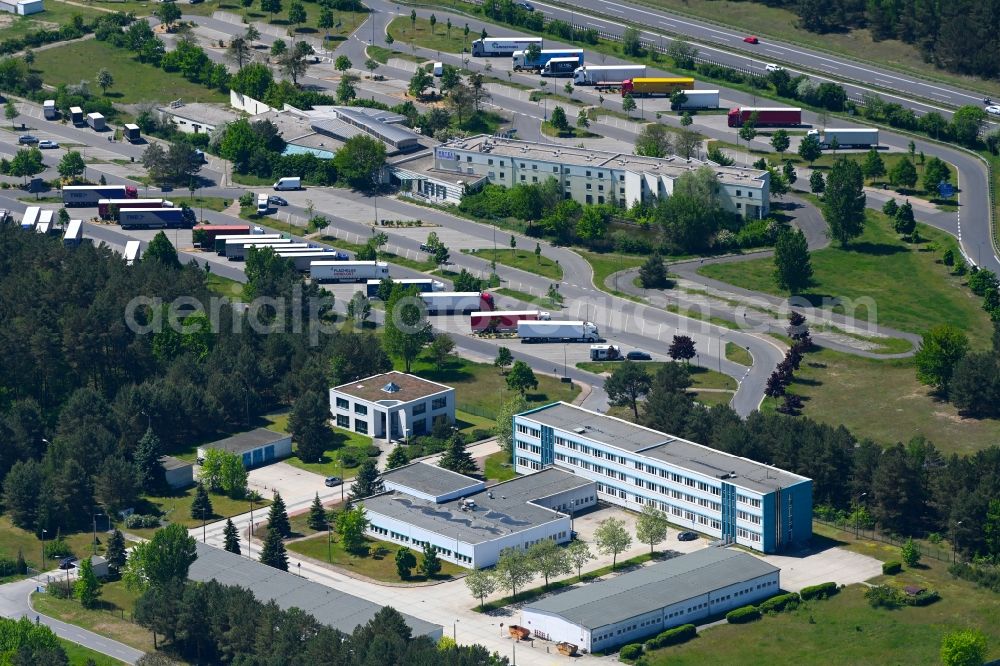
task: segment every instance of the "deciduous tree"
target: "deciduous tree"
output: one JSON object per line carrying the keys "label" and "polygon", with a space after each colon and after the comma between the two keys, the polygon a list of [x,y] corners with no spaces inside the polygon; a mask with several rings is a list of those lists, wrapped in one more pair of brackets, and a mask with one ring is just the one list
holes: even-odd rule
{"label": "deciduous tree", "polygon": [[950,324],[938,324],[923,334],[921,345],[915,356],[918,380],[939,390],[946,391],[955,366],[969,350],[969,342],[967,337],[961,330]]}
{"label": "deciduous tree", "polygon": [[496,421],[493,427],[493,433],[496,437],[499,445],[503,451],[510,453],[513,449],[513,416],[527,410],[527,403],[523,395],[517,392],[513,396],[501,402],[497,414]]}
{"label": "deciduous tree", "polygon": [[506,378],[506,383],[508,388],[519,393],[523,396],[528,389],[536,389],[539,384],[530,366],[522,361],[516,360]]}
{"label": "deciduous tree", "polygon": [[828,236],[844,246],[863,232],[865,220],[865,210],[866,196],[863,190],[863,176],[856,162],[841,157],[831,169],[827,178],[822,207],[822,211],[828,226]]}
{"label": "deciduous tree", "polygon": [[438,557],[436,548],[428,542],[425,542],[423,548],[423,558],[420,565],[421,571],[426,578],[430,579],[440,572],[442,565],[441,561]]}
{"label": "deciduous tree", "polygon": [[650,552],[652,555],[654,546],[661,543],[666,539],[668,530],[668,518],[664,512],[648,504],[643,506],[643,510],[637,520],[636,527],[636,536],[639,541],[650,546]]}
{"label": "deciduous tree", "polygon": [[476,598],[480,600],[480,609],[484,609],[485,598],[494,593],[498,587],[498,582],[492,571],[481,569],[477,569],[469,573],[465,578],[465,582],[471,594]]}
{"label": "deciduous tree", "polygon": [[77,578],[74,584],[74,595],[84,608],[88,609],[92,609],[96,607],[101,593],[101,583],[98,579],[94,571],[92,563],[89,557],[85,557],[79,560]]}
{"label": "deciduous tree", "polygon": [[542,539],[528,548],[527,556],[531,561],[533,569],[544,577],[545,587],[548,587],[550,578],[569,573],[572,569],[566,550],[558,545],[551,539]]}
{"label": "deciduous tree", "polygon": [[777,152],[783,155],[790,145],[790,138],[787,131],[783,129],[779,129],[772,135],[770,143],[773,149]]}
{"label": "deciduous tree", "polygon": [[336,516],[335,528],[346,551],[355,553],[361,551],[365,542],[365,532],[370,524],[363,506],[359,504],[349,510],[343,511]]}
{"label": "deciduous tree", "polygon": [[623,521],[612,517],[600,522],[594,533],[595,544],[600,552],[606,555],[611,554],[613,558],[612,569],[615,570],[617,555],[631,547],[632,543],[632,537],[628,532]]}
{"label": "deciduous tree", "polygon": [[674,361],[683,360],[688,363],[696,354],[695,343],[691,337],[684,335],[674,335],[671,343],[668,349],[668,354]]}
{"label": "deciduous tree", "polygon": [[610,375],[605,379],[604,388],[612,405],[629,407],[633,410],[635,421],[639,420],[638,401],[648,393],[651,385],[652,378],[641,365],[628,361],[616,365]]}
{"label": "deciduous tree", "polygon": [[587,562],[596,559],[586,542],[578,540],[573,540],[566,548],[568,560],[570,564],[578,573],[578,580],[582,578],[582,568]]}
{"label": "deciduous tree", "polygon": [[511,592],[511,596],[516,598],[518,590],[528,583],[533,577],[535,573],[533,564],[524,551],[514,548],[507,548],[501,551],[499,558],[494,568],[494,574],[500,586]]}
{"label": "deciduous tree", "polygon": [[787,229],[780,232],[776,241],[774,254],[775,280],[779,287],[793,294],[799,293],[809,285],[813,274],[807,242],[803,232],[799,229],[791,230]]}

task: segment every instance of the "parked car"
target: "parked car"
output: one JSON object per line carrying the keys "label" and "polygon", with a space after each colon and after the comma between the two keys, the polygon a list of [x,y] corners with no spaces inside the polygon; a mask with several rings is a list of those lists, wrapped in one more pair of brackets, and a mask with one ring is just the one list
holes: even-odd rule
{"label": "parked car", "polygon": [[268,197],[268,202],[273,205],[282,206],[287,206],[288,204],[287,200],[279,196],[273,195]]}
{"label": "parked car", "polygon": [[517,6],[524,10],[530,12],[532,12],[536,9],[528,2],[520,2]]}
{"label": "parked car", "polygon": [[759,44],[759,38],[756,36],[751,36],[753,35],[744,37],[743,41],[750,44]]}
{"label": "parked car", "polygon": [[57,142],[50,140],[43,140],[38,143],[38,148],[43,149],[55,149],[59,148],[59,144]]}
{"label": "parked car", "polygon": [[690,541],[697,540],[698,536],[696,533],[689,531],[678,532],[677,539],[680,541]]}
{"label": "parked car", "polygon": [[434,253],[436,249],[432,246],[425,243],[421,243],[420,246],[420,250],[427,253]]}
{"label": "parked car", "polygon": [[1000,105],[992,105],[985,107],[985,110],[988,114],[1000,116]]}
{"label": "parked car", "polygon": [[30,145],[39,143],[39,139],[35,136],[28,134],[19,136],[18,143],[21,145]]}
{"label": "parked car", "polygon": [[771,63],[767,63],[765,66],[765,70],[768,72],[777,72],[785,70],[783,67],[777,64]]}
{"label": "parked car", "polygon": [[325,479],[325,486],[330,487],[335,487],[340,485],[344,482],[340,477],[334,476],[330,476]]}
{"label": "parked car", "polygon": [[62,559],[59,565],[59,569],[64,570],[74,569],[76,558],[71,556]]}
{"label": "parked car", "polygon": [[633,361],[651,360],[651,356],[649,353],[639,350],[629,351],[626,355],[626,359]]}

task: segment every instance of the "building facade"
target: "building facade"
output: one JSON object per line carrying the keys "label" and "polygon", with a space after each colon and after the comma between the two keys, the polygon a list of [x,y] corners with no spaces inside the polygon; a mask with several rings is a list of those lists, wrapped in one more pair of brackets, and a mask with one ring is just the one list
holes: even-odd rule
{"label": "building facade", "polygon": [[558,180],[566,198],[571,198],[582,204],[614,203],[623,207],[672,195],[676,179],[704,166],[710,168],[716,176],[718,200],[725,209],[749,219],[761,219],[769,214],[769,173],[763,170],[721,166],[708,162],[678,157],[656,158],[571,147],[560,144],[546,144],[480,135],[475,137],[454,140],[435,147],[432,174],[461,174],[468,183],[475,183],[484,177],[491,183],[509,187],[519,184],[540,184],[550,178]]}
{"label": "building facade", "polygon": [[630,642],[640,640],[679,625],[697,622],[770,597],[780,593],[780,570],[757,557],[725,548],[708,547],[667,561],[577,588],[530,603],[522,609],[521,625],[528,628],[533,636],[546,640],[572,643],[590,652],[611,649]]}
{"label": "building facade", "polygon": [[553,468],[521,477],[483,489],[481,482],[425,463],[416,463],[386,472],[383,479],[387,492],[360,500],[370,523],[368,534],[378,539],[394,542],[418,550],[429,544],[441,558],[467,568],[480,568],[494,565],[505,548],[525,549],[546,538],[563,544],[572,539],[572,515],[597,505],[595,483]]}
{"label": "building facade", "polygon": [[455,421],[455,390],[451,387],[397,371],[393,371],[330,388],[330,408],[333,420],[338,427],[379,439],[397,439],[429,433],[437,419],[445,419],[449,424]]}
{"label": "building facade", "polygon": [[566,403],[555,403],[514,416],[514,466],[519,474],[554,467],[594,480],[599,499],[636,511],[649,504],[665,512],[672,523],[765,553],[805,547],[812,535],[812,484],[811,479]]}

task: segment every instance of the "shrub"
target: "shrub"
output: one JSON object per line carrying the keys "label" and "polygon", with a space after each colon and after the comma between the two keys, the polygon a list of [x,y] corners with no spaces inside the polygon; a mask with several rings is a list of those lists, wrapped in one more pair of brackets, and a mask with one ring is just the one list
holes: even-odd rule
{"label": "shrub", "polygon": [[899,591],[892,587],[887,585],[879,585],[868,588],[865,593],[865,597],[873,608],[877,608],[881,607],[890,609],[897,608],[903,603],[902,595]]}
{"label": "shrub", "polygon": [[761,613],[774,612],[780,612],[786,609],[795,609],[798,605],[799,599],[799,595],[795,593],[790,593],[775,596],[764,601],[758,606]]}
{"label": "shrub", "polygon": [[660,648],[678,644],[685,642],[696,636],[697,632],[695,625],[691,624],[685,624],[660,633],[655,638],[650,641],[656,648]]}
{"label": "shrub", "polygon": [[989,589],[995,592],[1000,592],[1000,568],[986,565],[982,566],[978,564],[971,565],[967,563],[957,563],[949,566],[949,572],[952,576],[973,582],[979,586]]}
{"label": "shrub", "polygon": [[161,521],[158,516],[137,514],[133,514],[124,520],[124,527],[132,529],[155,528],[160,527]]}
{"label": "shrub", "polygon": [[800,592],[800,596],[802,600],[807,600],[815,598],[824,598],[835,595],[838,590],[836,582],[826,582],[817,585],[804,587]]}
{"label": "shrub", "polygon": [[909,595],[903,597],[903,601],[906,605],[915,606],[924,606],[932,604],[940,599],[939,593],[935,590],[926,590],[916,595],[911,596]]}
{"label": "shrub", "polygon": [[72,550],[62,537],[44,543],[44,553],[46,558],[58,558],[73,555]]}
{"label": "shrub", "polygon": [[351,450],[345,450],[340,453],[340,461],[344,467],[357,467],[360,463],[360,459],[357,453]]}
{"label": "shrub", "polygon": [[379,447],[375,445],[370,445],[366,447],[365,452],[366,456],[371,457],[377,457],[382,453]]}
{"label": "shrub", "polygon": [[761,616],[759,609],[751,604],[731,611],[726,614],[726,619],[728,623],[739,624],[746,623],[758,620]]}
{"label": "shrub", "polygon": [[900,573],[902,565],[899,561],[887,561],[882,564],[882,571],[884,575],[894,575]]}
{"label": "shrub", "polygon": [[60,599],[68,599],[73,597],[73,585],[64,579],[59,579],[49,583],[46,588],[47,592],[54,597]]}
{"label": "shrub", "polygon": [[620,660],[634,660],[640,657],[643,652],[643,645],[639,644],[628,644],[621,648],[620,653]]}
{"label": "shrub", "polygon": [[485,429],[478,428],[473,430],[470,438],[470,442],[475,442],[479,441],[493,437],[493,432]]}

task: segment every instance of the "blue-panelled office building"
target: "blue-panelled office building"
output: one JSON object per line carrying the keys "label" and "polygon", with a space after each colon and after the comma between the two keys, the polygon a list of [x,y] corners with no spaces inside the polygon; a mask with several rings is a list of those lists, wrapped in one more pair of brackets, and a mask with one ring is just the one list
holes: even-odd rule
{"label": "blue-panelled office building", "polygon": [[560,402],[515,415],[514,420],[514,463],[517,473],[528,474],[551,466],[596,481],[598,499],[637,511],[649,504],[665,512],[673,524],[769,554],[804,547],[812,536],[812,480],[777,468],[723,452],[619,419]]}

